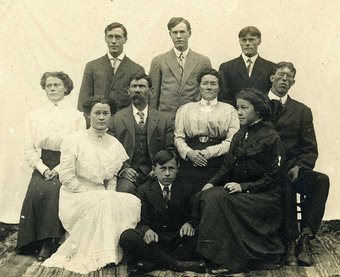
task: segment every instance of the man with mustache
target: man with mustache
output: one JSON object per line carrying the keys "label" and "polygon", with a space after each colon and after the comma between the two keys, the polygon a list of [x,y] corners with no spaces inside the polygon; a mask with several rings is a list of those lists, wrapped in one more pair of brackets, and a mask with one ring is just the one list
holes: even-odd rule
{"label": "man with mustache", "polygon": [[[323,217],[329,189],[329,178],[325,174],[313,171],[318,154],[316,138],[314,130],[312,113],[309,107],[293,99],[287,95],[290,89],[295,83],[296,70],[294,66],[291,62],[281,62],[276,64],[270,77],[272,83],[272,87],[268,95],[271,100],[271,104],[273,116],[272,120],[277,130],[286,146],[287,154],[285,162],[284,160],[285,175],[282,181],[283,193],[283,229],[284,241],[286,245],[286,264],[291,266],[298,265],[309,266],[313,264],[312,253],[310,247],[310,240],[314,238]],[[302,219],[300,223],[300,227],[301,233],[299,232],[296,211],[296,192],[306,196],[301,208]],[[297,248],[295,242],[299,238]]]}
{"label": "man with mustache", "polygon": [[198,101],[200,97],[198,89],[199,85],[197,79],[198,75],[204,70],[211,67],[211,63],[208,57],[206,57],[191,50],[188,45],[188,41],[191,35],[191,30],[190,23],[185,19],[181,17],[174,17],[169,20],[168,26],[169,34],[175,47],[169,51],[154,58],[151,63],[149,74],[152,80],[154,87],[154,91],[150,99],[150,105],[154,108],[166,112],[174,120],[177,109],[184,104],[194,101]]}
{"label": "man with mustache", "polygon": [[173,145],[173,141],[174,137],[172,123],[170,119],[160,111],[151,108],[148,102],[150,95],[152,95],[152,82],[149,76],[142,74],[130,77],[129,91],[132,104],[115,114],[113,121],[114,127],[114,133],[116,137],[123,145],[129,157],[128,163],[124,165],[119,175],[117,186],[117,191],[136,194],[138,186],[154,176],[152,172],[152,164],[155,154],[166,147]]}
{"label": "man with mustache", "polygon": [[259,90],[265,94],[269,91],[271,84],[269,80],[274,63],[271,62],[260,57],[258,53],[258,47],[261,43],[261,33],[255,26],[249,26],[242,28],[238,35],[242,53],[238,58],[229,61],[221,64],[219,70],[224,78],[224,84],[219,95],[219,100],[235,106],[236,104],[235,99],[235,95],[244,88],[251,87]]}

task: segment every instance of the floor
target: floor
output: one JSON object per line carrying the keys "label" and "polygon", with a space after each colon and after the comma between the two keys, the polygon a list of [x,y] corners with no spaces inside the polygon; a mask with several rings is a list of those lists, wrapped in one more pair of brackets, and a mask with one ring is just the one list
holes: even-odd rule
{"label": "floor", "polygon": [[[306,276],[311,277],[317,276],[340,277],[340,221],[327,221],[323,223],[316,238],[312,242],[313,253],[315,264],[310,267],[293,267],[285,266],[277,270],[271,270],[254,271],[247,273],[212,275],[208,273],[200,274],[188,271],[183,273],[168,271],[155,271],[144,276],[165,277],[180,277],[189,276],[193,277],[228,276],[240,276],[255,277],[259,276],[284,277],[288,276],[297,277],[302,277]],[[109,265],[102,269],[89,274],[83,275],[57,268],[43,268],[34,256],[22,255],[18,255],[13,251],[16,243],[17,229],[17,225],[8,225],[0,223],[0,277],[48,277],[52,276],[67,277],[126,277],[132,268],[125,263],[119,266]]]}

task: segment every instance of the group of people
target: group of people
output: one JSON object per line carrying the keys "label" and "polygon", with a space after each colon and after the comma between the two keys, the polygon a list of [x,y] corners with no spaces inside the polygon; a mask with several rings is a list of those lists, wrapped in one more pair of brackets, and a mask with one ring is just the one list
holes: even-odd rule
{"label": "group of people", "polygon": [[[296,69],[291,62],[272,63],[257,55],[262,33],[255,27],[247,26],[238,33],[242,54],[238,58],[221,64],[219,71],[212,69],[209,58],[190,50],[188,43],[191,34],[190,22],[180,17],[173,17],[168,24],[168,29],[175,48],[152,59],[149,76],[145,74],[143,67],[130,60],[123,51],[127,38],[127,29],[116,21],[105,28],[105,40],[108,46],[108,53],[86,65],[79,96],[78,110],[69,106],[63,98],[73,90],[72,80],[64,72],[46,72],[41,79],[41,85],[50,101],[48,105],[30,113],[27,117],[25,154],[29,164],[34,170],[23,205],[19,225],[17,251],[21,253],[36,251],[44,267],[59,267],[81,273],[88,273],[111,263],[118,264],[124,256],[137,264],[137,272],[142,273],[157,269],[188,270],[203,272],[208,268],[216,272],[224,271],[238,272],[250,269],[276,269],[284,263],[291,266],[314,264],[309,241],[315,237],[323,216],[329,188],[328,175],[313,171],[318,154],[311,109],[286,95],[295,82]],[[302,219],[299,227],[296,214],[296,193],[303,194]]]}

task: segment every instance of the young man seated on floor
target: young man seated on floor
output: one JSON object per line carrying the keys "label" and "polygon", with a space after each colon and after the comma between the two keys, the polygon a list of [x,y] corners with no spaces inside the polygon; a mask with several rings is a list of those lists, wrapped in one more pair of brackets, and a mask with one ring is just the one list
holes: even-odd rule
{"label": "young man seated on floor", "polygon": [[[141,199],[142,206],[141,213],[141,219],[136,228],[127,230],[121,235],[120,244],[124,251],[127,257],[132,258],[138,262],[138,267],[137,272],[143,273],[159,269],[170,269],[176,271],[187,271],[205,272],[205,262],[198,262],[199,256],[196,251],[196,220],[191,213],[191,186],[175,179],[179,168],[179,159],[173,151],[169,150],[161,150],[156,154],[154,159],[153,170],[157,176],[156,180],[146,182],[138,188],[137,196]],[[197,261],[189,261],[195,259]]]}

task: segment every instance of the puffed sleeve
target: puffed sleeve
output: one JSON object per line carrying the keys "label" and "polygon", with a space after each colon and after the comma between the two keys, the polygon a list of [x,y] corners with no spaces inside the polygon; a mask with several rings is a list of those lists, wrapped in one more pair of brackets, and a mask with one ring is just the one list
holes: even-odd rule
{"label": "puffed sleeve", "polygon": [[48,169],[49,169],[43,162],[40,157],[40,150],[37,149],[34,144],[36,133],[35,121],[33,116],[34,115],[30,114],[26,117],[25,128],[26,133],[25,144],[25,150],[24,148],[26,160],[31,168],[36,169],[43,175],[44,172]]}
{"label": "puffed sleeve", "polygon": [[61,156],[60,163],[59,178],[62,185],[66,187],[70,191],[76,193],[83,192],[87,191],[87,188],[81,184],[76,176],[76,170],[77,148],[77,139],[73,134],[65,138],[61,146]]}
{"label": "puffed sleeve", "polygon": [[186,105],[182,105],[178,110],[176,114],[175,123],[175,129],[174,136],[175,134],[174,143],[176,148],[179,154],[182,159],[186,159],[187,157],[187,153],[192,149],[187,145],[186,140],[185,123],[187,111],[187,109]]}

